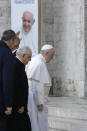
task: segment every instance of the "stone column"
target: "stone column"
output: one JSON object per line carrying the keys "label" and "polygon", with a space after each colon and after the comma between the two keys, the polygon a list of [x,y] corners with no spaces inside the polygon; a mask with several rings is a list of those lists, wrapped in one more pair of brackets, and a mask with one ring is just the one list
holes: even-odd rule
{"label": "stone column", "polygon": [[84,90],[85,78],[84,71],[85,73],[84,56],[84,11],[84,0],[53,0],[55,1],[49,0],[42,0],[43,4],[42,9],[43,7],[42,14],[42,26],[41,30],[42,34],[42,40],[41,44],[50,43],[52,43],[55,47],[56,53],[54,59],[48,66],[49,70],[51,74],[53,85],[51,89],[52,89],[52,91],[53,95],[62,96],[76,96],[83,97],[84,95]]}
{"label": "stone column", "polygon": [[87,0],[85,0],[85,94],[87,97]]}
{"label": "stone column", "polygon": [[84,95],[84,91],[85,77],[84,73],[85,69],[84,62],[84,24],[84,0],[58,0],[54,0],[54,42],[56,46],[56,56],[57,54],[56,61],[56,67],[54,79],[54,94],[58,94],[66,96],[76,96],[83,97]]}

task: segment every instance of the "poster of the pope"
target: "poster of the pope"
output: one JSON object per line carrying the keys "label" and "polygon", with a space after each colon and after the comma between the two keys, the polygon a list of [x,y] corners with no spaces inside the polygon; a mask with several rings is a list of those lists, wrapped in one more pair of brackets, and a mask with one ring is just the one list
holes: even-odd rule
{"label": "poster of the pope", "polygon": [[38,0],[11,0],[11,28],[17,33],[19,33],[19,38],[21,39],[20,44],[20,46],[26,45],[30,47],[32,51],[32,56],[35,56],[38,52]]}

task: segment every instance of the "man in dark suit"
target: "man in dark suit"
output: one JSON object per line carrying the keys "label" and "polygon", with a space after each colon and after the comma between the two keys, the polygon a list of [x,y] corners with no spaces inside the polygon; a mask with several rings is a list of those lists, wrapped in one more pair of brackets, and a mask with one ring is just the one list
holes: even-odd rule
{"label": "man in dark suit", "polygon": [[6,120],[5,115],[10,115],[12,111],[13,97],[13,82],[14,66],[14,58],[12,52],[12,51],[14,47],[14,40],[16,36],[15,32],[11,30],[6,30],[3,34],[1,39],[0,42],[0,131],[6,131]]}
{"label": "man in dark suit", "polygon": [[13,113],[9,119],[8,120],[8,131],[31,131],[31,126],[29,117],[27,111],[28,95],[28,82],[25,70],[25,66],[28,62],[29,60],[30,62],[32,53],[29,47],[28,46],[24,46],[19,48],[18,49],[16,53],[15,63],[14,68],[15,68],[14,73],[14,98],[13,109]]}

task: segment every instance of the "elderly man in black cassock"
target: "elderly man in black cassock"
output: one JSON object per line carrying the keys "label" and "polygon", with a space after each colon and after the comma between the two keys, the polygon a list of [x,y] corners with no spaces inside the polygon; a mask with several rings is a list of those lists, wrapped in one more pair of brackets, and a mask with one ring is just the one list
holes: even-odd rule
{"label": "elderly man in black cassock", "polygon": [[7,121],[6,116],[10,115],[12,111],[13,99],[13,82],[14,66],[14,58],[12,52],[12,51],[14,48],[14,41],[16,37],[16,35],[14,31],[12,30],[6,30],[5,32],[4,30],[2,37],[0,41],[0,131],[6,131],[6,129]]}
{"label": "elderly man in black cassock", "polygon": [[29,47],[27,46],[23,46],[19,48],[18,49],[16,53],[16,55],[14,67],[15,67],[14,74],[14,94],[13,98],[14,96],[13,109],[13,113],[8,119],[8,129],[6,130],[11,131],[31,131],[31,126],[29,117],[27,111],[28,95],[28,82],[25,70],[25,66],[28,62],[29,60],[30,62],[32,53]]}

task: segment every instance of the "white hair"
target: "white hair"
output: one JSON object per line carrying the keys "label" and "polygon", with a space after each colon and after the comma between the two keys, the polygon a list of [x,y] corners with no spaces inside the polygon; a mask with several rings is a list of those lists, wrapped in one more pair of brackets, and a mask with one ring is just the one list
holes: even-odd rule
{"label": "white hair", "polygon": [[28,55],[30,53],[28,52],[32,50],[28,47],[30,46],[22,46],[18,48],[16,54],[17,55],[21,55],[25,54]]}
{"label": "white hair", "polygon": [[23,14],[22,18],[23,18],[25,13],[27,13],[31,14],[31,15],[34,21],[34,16],[32,12],[28,11],[24,11]]}

